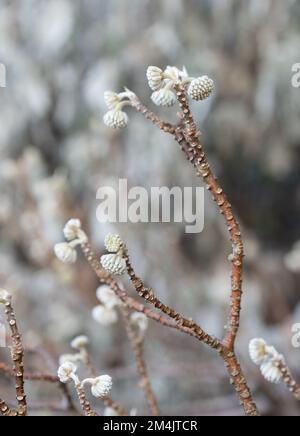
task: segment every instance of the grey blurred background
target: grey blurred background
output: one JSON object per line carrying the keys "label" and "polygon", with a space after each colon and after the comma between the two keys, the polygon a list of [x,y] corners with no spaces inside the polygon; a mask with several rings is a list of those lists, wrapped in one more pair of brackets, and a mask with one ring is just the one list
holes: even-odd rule
{"label": "grey blurred background", "polygon": [[[205,200],[205,230],[199,235],[185,234],[184,224],[138,224],[100,225],[96,219],[96,191],[101,186],[114,186],[120,178],[127,178],[130,186],[195,186],[201,183],[173,140],[131,110],[129,127],[117,133],[106,128],[101,119],[106,110],[102,94],[107,89],[121,91],[125,85],[132,89],[153,109],[145,74],[147,66],[185,65],[192,76],[209,74],[217,84],[214,96],[202,104],[192,105],[203,136],[203,143],[209,159],[241,220],[246,248],[243,313],[238,345],[238,351],[258,403],[264,414],[297,415],[300,409],[283,387],[266,384],[249,358],[247,351],[249,339],[262,336],[283,352],[296,376],[300,379],[299,350],[291,347],[292,325],[300,321],[300,247],[294,244],[300,239],[300,89],[291,87],[292,65],[299,61],[300,3],[294,0],[185,0],[48,0],[0,1],[0,61],[7,67],[7,87],[0,89],[0,286],[13,291],[19,322],[27,347],[41,347],[53,356],[53,371],[58,355],[70,351],[69,342],[75,335],[84,333],[90,337],[92,356],[100,373],[107,371],[114,378],[113,397],[129,408],[136,407],[138,415],[148,412],[137,383],[133,358],[121,323],[105,328],[92,321],[91,310],[97,303],[95,293],[98,282],[82,258],[75,267],[60,264],[53,255],[53,245],[62,240],[62,227],[68,218],[80,216],[95,246],[101,253],[105,233],[117,230],[127,242],[137,271],[165,302],[193,318],[212,333],[221,337],[227,319],[230,284],[228,256],[230,249],[224,224],[209,196]],[[146,356],[153,384],[163,415],[237,415],[241,413],[222,364],[214,354],[193,340],[151,324],[146,339]],[[34,407],[41,399],[54,401],[58,392],[40,383],[27,383],[33,413],[49,413]],[[12,384],[0,374],[0,395],[13,400]],[[26,359],[27,369],[43,370],[44,363],[28,353]],[[165,119],[176,120],[176,109],[157,109]],[[9,362],[7,350],[1,349],[0,360]]]}

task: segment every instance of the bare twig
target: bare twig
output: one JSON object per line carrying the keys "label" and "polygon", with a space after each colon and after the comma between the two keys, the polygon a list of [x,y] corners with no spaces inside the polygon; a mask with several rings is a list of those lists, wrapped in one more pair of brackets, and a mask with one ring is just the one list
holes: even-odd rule
{"label": "bare twig", "polygon": [[[235,342],[239,327],[240,319],[242,291],[242,272],[244,252],[240,228],[238,223],[232,211],[232,207],[212,171],[208,163],[199,138],[200,133],[193,118],[187,99],[185,87],[179,82],[175,82],[174,87],[181,110],[180,119],[180,124],[176,127],[163,122],[157,118],[153,117],[151,111],[141,104],[137,96],[133,93],[130,98],[132,105],[136,109],[161,129],[173,135],[188,159],[195,166],[198,175],[202,177],[207,187],[211,192],[214,200],[219,207],[220,213],[224,215],[225,220],[229,233],[233,251],[230,259],[232,263],[231,274],[231,304],[229,324],[224,338],[220,345],[211,348],[216,348],[224,361],[230,376],[230,380],[239,396],[241,404],[243,405],[246,415],[255,416],[259,414],[235,353]],[[128,254],[125,249],[125,258],[129,275],[136,289],[140,295],[156,305],[160,306],[164,309],[170,310],[170,308],[163,306],[161,302],[152,294],[145,288],[142,281],[136,276],[130,263]],[[171,312],[171,316],[176,314]]]}
{"label": "bare twig", "polygon": [[126,291],[120,287],[115,279],[106,271],[102,267],[97,256],[91,247],[88,241],[84,241],[81,245],[83,253],[99,279],[101,283],[104,283],[108,285],[122,301],[127,307],[135,311],[143,313],[149,318],[163,325],[180,331],[198,339],[208,344],[215,349],[221,349],[222,347],[221,343],[209,335],[203,330],[199,328],[197,332],[178,323],[176,323],[162,316],[146,307],[127,295]]}
{"label": "bare twig", "polygon": [[85,416],[99,416],[91,407],[91,406],[87,399],[83,388],[81,384],[79,383],[75,385],[76,391],[82,408],[84,412]]}
{"label": "bare twig", "polygon": [[133,327],[130,322],[130,311],[126,307],[122,308],[122,313],[128,337],[130,341],[135,357],[137,369],[138,373],[140,377],[140,387],[144,390],[150,409],[152,416],[159,416],[159,411],[156,398],[153,392],[147,370],[145,361],[143,355],[143,338],[137,335]]}
{"label": "bare twig", "polygon": [[26,397],[24,389],[24,365],[23,361],[24,355],[24,351],[21,336],[18,329],[16,318],[11,302],[11,298],[10,296],[5,304],[5,311],[8,323],[11,331],[12,336],[11,356],[14,364],[13,371],[14,369],[15,382],[16,396],[18,404],[18,416],[26,416],[27,412],[27,406]]}

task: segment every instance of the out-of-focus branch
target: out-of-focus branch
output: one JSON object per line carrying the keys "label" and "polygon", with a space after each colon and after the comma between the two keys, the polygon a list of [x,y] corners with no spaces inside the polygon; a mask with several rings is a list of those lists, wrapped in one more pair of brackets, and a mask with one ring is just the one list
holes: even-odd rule
{"label": "out-of-focus branch", "polygon": [[128,337],[130,341],[135,357],[137,369],[138,373],[140,377],[140,387],[144,390],[151,412],[152,416],[158,416],[159,414],[158,404],[153,391],[151,385],[146,365],[143,354],[143,338],[137,335],[130,321],[130,311],[126,307],[122,308],[122,313]]}

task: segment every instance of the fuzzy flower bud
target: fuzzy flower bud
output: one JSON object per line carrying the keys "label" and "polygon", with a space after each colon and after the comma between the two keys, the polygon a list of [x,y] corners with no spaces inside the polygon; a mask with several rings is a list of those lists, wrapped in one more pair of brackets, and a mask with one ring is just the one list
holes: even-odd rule
{"label": "fuzzy flower bud", "polygon": [[118,319],[118,315],[116,311],[114,309],[107,307],[103,305],[99,305],[95,307],[94,307],[92,311],[92,316],[95,321],[104,326],[107,326],[116,323]]}
{"label": "fuzzy flower bud", "polygon": [[103,120],[106,126],[111,127],[109,128],[119,129],[127,126],[128,122],[128,118],[127,114],[123,111],[114,109],[109,111],[104,115]]}
{"label": "fuzzy flower bud", "polygon": [[58,372],[58,376],[59,380],[63,383],[66,383],[73,380],[75,384],[79,384],[79,380],[76,374],[77,368],[75,364],[71,362],[65,362],[59,367]]}
{"label": "fuzzy flower bud", "polygon": [[158,90],[162,85],[164,80],[163,73],[163,71],[159,68],[155,66],[149,66],[146,74],[148,82],[150,88],[154,91]]}
{"label": "fuzzy flower bud", "polygon": [[106,106],[107,104],[108,109],[113,110],[121,101],[120,95],[115,92],[111,91],[105,91],[104,95],[104,99]]}
{"label": "fuzzy flower bud", "polygon": [[188,88],[188,95],[193,99],[197,101],[207,99],[212,92],[214,88],[214,83],[212,79],[211,79],[207,76],[201,76],[203,77],[199,77],[192,80]]}
{"label": "fuzzy flower bud", "polygon": [[158,106],[170,107],[174,105],[176,102],[176,98],[175,94],[171,90],[166,87],[156,91],[152,94],[151,98],[154,104]]}
{"label": "fuzzy flower bud", "polygon": [[81,350],[85,348],[89,344],[89,340],[87,336],[82,335],[76,337],[72,340],[70,345],[71,345],[72,348],[80,351]]}
{"label": "fuzzy flower bud", "polygon": [[91,389],[92,395],[96,397],[96,398],[100,398],[104,397],[108,395],[112,387],[112,378],[108,375],[103,375],[96,378],[88,378],[84,380],[83,379],[82,385],[89,384],[91,385]]}
{"label": "fuzzy flower bud", "polygon": [[130,321],[132,324],[132,325],[136,326],[139,331],[141,336],[145,336],[144,335],[148,327],[148,319],[146,315],[142,313],[138,312],[133,312],[130,317]]}
{"label": "fuzzy flower bud", "polygon": [[265,341],[262,339],[255,338],[250,341],[249,346],[249,352],[251,360],[257,365],[261,365],[264,360],[268,357],[267,345]]}
{"label": "fuzzy flower bud", "polygon": [[4,289],[0,289],[0,304],[5,304],[10,301],[11,297],[11,294],[9,292]]}
{"label": "fuzzy flower bud", "polygon": [[71,241],[77,238],[79,230],[81,230],[81,223],[79,219],[70,219],[66,224],[63,230],[64,235],[66,239],[66,240]]}
{"label": "fuzzy flower bud", "polygon": [[68,362],[74,363],[83,361],[83,357],[82,354],[78,353],[79,354],[65,354],[60,356],[59,359],[59,364],[62,365]]}
{"label": "fuzzy flower bud", "polygon": [[77,258],[77,253],[74,247],[69,243],[65,242],[66,243],[59,243],[54,246],[54,251],[57,258],[62,262],[67,264],[71,264],[76,262]]}
{"label": "fuzzy flower bud", "polygon": [[96,291],[96,295],[99,301],[105,306],[110,309],[112,309],[117,306],[118,306],[122,303],[121,301],[111,289],[110,287],[106,285],[101,285]]}
{"label": "fuzzy flower bud", "polygon": [[124,259],[120,256],[116,254],[106,254],[108,255],[103,255],[100,260],[101,262],[102,267],[108,272],[113,275],[123,275],[126,271],[126,263]]}
{"label": "fuzzy flower bud", "polygon": [[115,253],[119,251],[122,245],[122,241],[119,235],[117,234],[108,234],[105,238],[105,239],[104,243],[107,250],[112,253]]}
{"label": "fuzzy flower bud", "polygon": [[264,362],[262,364],[260,368],[262,374],[264,378],[268,381],[272,383],[278,384],[282,379],[283,378],[283,374],[282,373],[278,367],[277,362],[279,361],[273,360],[272,359]]}

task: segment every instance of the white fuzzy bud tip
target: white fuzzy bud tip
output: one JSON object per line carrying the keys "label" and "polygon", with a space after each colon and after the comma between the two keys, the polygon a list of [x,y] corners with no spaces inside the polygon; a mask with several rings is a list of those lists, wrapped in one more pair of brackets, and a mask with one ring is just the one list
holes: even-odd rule
{"label": "white fuzzy bud tip", "polygon": [[89,344],[89,340],[87,336],[81,335],[82,336],[78,336],[73,339],[70,344],[73,349],[80,350],[83,348],[84,348]]}
{"label": "white fuzzy bud tip", "polygon": [[58,377],[59,379],[62,383],[66,383],[72,380],[76,382],[77,381],[76,370],[77,372],[77,367],[74,363],[70,362],[65,362],[59,367],[58,372]]}
{"label": "white fuzzy bud tip", "polygon": [[176,102],[176,97],[174,93],[170,89],[166,88],[159,89],[161,90],[156,91],[152,94],[151,98],[154,104],[158,106],[170,107],[174,105]]}
{"label": "white fuzzy bud tip", "polygon": [[112,91],[105,91],[104,95],[104,99],[106,106],[107,104],[108,109],[113,110],[119,104],[121,100],[118,94]]}
{"label": "white fuzzy bud tip", "polygon": [[92,312],[92,316],[95,321],[104,326],[107,326],[116,323],[118,319],[118,315],[116,311],[114,309],[107,307],[103,305],[100,305],[93,308]]}
{"label": "white fuzzy bud tip", "polygon": [[120,249],[122,245],[122,241],[119,235],[115,234],[108,234],[105,238],[105,239],[104,243],[107,250],[112,253],[115,253],[120,250]]}
{"label": "white fuzzy bud tip", "polygon": [[119,110],[110,110],[104,115],[103,120],[106,126],[111,127],[109,128],[119,129],[127,126],[128,122],[128,118],[127,114],[123,111]]}
{"label": "white fuzzy bud tip", "polygon": [[66,362],[77,363],[75,362],[80,362],[83,360],[81,352],[77,354],[65,354],[60,356],[59,359],[59,364],[62,365],[66,363]]}
{"label": "white fuzzy bud tip", "polygon": [[265,379],[270,382],[273,383],[277,384],[282,380],[283,376],[282,372],[281,372],[276,363],[276,360],[268,360],[264,362],[263,362],[260,368],[262,374]]}
{"label": "white fuzzy bud tip", "polygon": [[251,360],[257,365],[261,365],[262,362],[268,357],[267,346],[266,342],[262,339],[255,338],[250,341],[249,346],[249,352]]}
{"label": "white fuzzy bud tip", "polygon": [[11,299],[11,294],[7,291],[4,289],[0,289],[0,304],[4,304],[8,303]]}
{"label": "white fuzzy bud tip", "polygon": [[70,241],[71,241],[77,238],[81,232],[81,221],[78,219],[70,219],[66,224],[63,230],[64,235],[67,240]]}
{"label": "white fuzzy bud tip", "polygon": [[188,88],[188,95],[193,99],[197,101],[202,100],[203,100],[209,97],[212,92],[214,88],[214,83],[212,79],[211,79],[207,76],[203,76],[192,80]]}
{"label": "white fuzzy bud tip", "polygon": [[138,312],[133,312],[130,317],[130,322],[139,329],[141,335],[143,335],[147,329],[148,327],[148,319],[146,315],[142,313]]}
{"label": "white fuzzy bud tip", "polygon": [[99,301],[108,308],[111,309],[121,304],[121,301],[111,289],[110,287],[106,285],[101,285],[96,291],[96,295]]}
{"label": "white fuzzy bud tip", "polygon": [[163,77],[163,71],[159,68],[155,66],[149,66],[146,74],[149,86],[153,91],[156,91],[157,90],[162,86],[164,78]]}
{"label": "white fuzzy bud tip", "polygon": [[85,379],[82,383],[82,385],[89,384],[91,385],[91,389],[92,395],[96,397],[96,398],[100,398],[104,397],[108,395],[112,387],[112,378],[108,375],[103,375],[93,379],[91,378]]}
{"label": "white fuzzy bud tip", "polygon": [[101,262],[102,267],[108,272],[113,275],[123,275],[126,271],[126,263],[124,259],[120,256],[116,254],[109,254],[107,255],[103,255],[100,260]]}
{"label": "white fuzzy bud tip", "polygon": [[77,253],[75,249],[68,243],[59,243],[55,245],[54,250],[56,257],[62,262],[67,264],[71,264],[76,262],[77,258]]}

